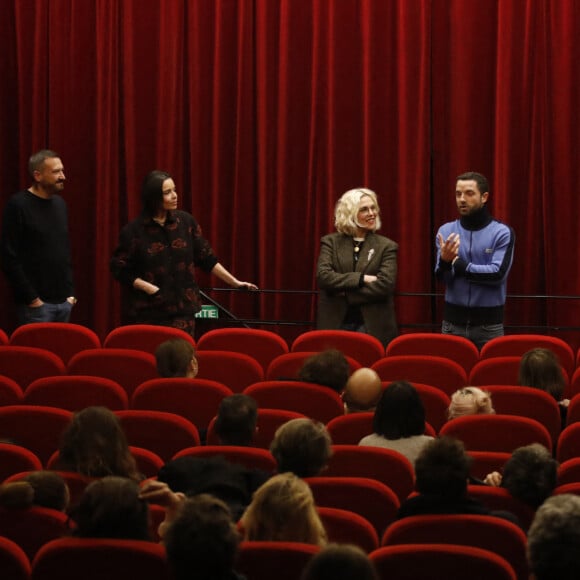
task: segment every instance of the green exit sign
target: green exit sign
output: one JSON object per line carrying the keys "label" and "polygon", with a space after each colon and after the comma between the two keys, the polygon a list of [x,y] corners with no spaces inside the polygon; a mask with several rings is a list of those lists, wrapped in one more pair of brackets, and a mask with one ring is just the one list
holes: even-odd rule
{"label": "green exit sign", "polygon": [[202,305],[202,309],[195,314],[195,318],[212,319],[219,319],[219,312],[217,307],[212,305]]}

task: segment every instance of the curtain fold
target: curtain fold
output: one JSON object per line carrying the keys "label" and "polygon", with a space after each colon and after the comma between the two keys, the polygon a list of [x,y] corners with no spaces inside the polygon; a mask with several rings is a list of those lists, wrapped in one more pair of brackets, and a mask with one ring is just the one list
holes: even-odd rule
{"label": "curtain fold", "polygon": [[[45,146],[58,150],[64,161],[78,299],[73,321],[93,327],[102,335],[121,321],[121,292],[107,271],[120,228],[140,212],[140,181],[153,168],[165,169],[175,177],[181,207],[195,215],[223,264],[241,279],[251,280],[270,290],[314,290],[319,237],[333,230],[334,203],[345,190],[363,185],[377,191],[383,215],[383,234],[399,242],[398,319],[404,326],[439,324],[441,299],[406,295],[443,290],[433,279],[434,234],[440,224],[455,217],[454,185],[456,175],[466,170],[479,170],[491,179],[491,212],[516,231],[515,260],[508,287],[509,294],[580,295],[577,219],[580,201],[575,191],[580,163],[577,124],[580,107],[580,56],[576,38],[580,23],[580,3],[576,0],[480,0],[116,0],[6,0],[0,4],[0,29],[5,43],[0,58],[0,151],[5,162],[0,202],[29,183],[25,165],[31,152]],[[317,302],[311,294],[282,293],[212,293],[239,317],[311,321]],[[507,306],[507,322],[517,327],[575,324],[580,301],[511,298]],[[10,328],[14,321],[9,307],[0,314],[0,327]],[[0,294],[7,306],[12,299],[3,279]],[[201,284],[208,287],[218,282],[200,273]],[[305,328],[281,331],[290,338]]]}

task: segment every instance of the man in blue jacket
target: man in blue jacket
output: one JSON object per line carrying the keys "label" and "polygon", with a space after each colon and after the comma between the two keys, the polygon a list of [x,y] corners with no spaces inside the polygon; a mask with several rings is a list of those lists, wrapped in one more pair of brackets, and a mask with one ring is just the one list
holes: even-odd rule
{"label": "man in blue jacket", "polygon": [[512,229],[491,216],[486,205],[489,194],[488,180],[477,172],[468,172],[457,176],[455,197],[460,218],[440,227],[436,237],[437,257],[435,273],[446,285],[442,333],[468,337],[479,349],[490,339],[504,334],[503,319],[508,274],[512,264],[515,237]]}

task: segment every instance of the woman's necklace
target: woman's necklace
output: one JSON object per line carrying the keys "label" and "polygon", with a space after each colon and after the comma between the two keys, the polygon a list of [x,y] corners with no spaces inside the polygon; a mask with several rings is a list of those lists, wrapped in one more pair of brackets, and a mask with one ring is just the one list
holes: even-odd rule
{"label": "woman's necklace", "polygon": [[353,238],[353,242],[354,246],[353,251],[354,249],[354,258],[355,262],[357,262],[359,258],[361,248],[364,242],[364,238],[361,239]]}

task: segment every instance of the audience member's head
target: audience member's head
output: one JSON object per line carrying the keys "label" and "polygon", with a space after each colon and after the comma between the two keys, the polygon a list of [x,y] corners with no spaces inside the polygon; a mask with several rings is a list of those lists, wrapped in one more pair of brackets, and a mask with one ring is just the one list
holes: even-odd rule
{"label": "audience member's head", "polygon": [[111,475],[126,477],[137,480],[141,479],[137,469],[135,460],[129,450],[125,434],[116,415],[106,407],[88,407],[74,414],[71,422],[63,434],[59,451],[59,468],[77,472],[90,477],[100,477]]}
{"label": "audience member's head", "polygon": [[477,387],[470,386],[458,390],[452,395],[450,405],[448,409],[448,418],[451,419],[465,415],[488,414],[496,413],[493,407],[490,393]]}
{"label": "audience member's head", "polygon": [[532,524],[528,532],[528,559],[531,571],[535,580],[575,580],[580,577],[580,497],[575,495],[562,494],[548,498],[538,509]]}
{"label": "audience member's head", "polygon": [[528,386],[544,390],[554,397],[555,400],[559,402],[562,398],[566,384],[560,363],[557,357],[551,350],[544,348],[535,348],[525,353],[521,358],[518,383],[523,386]]}
{"label": "audience member's head", "polygon": [[471,459],[465,451],[464,444],[460,441],[450,437],[442,437],[427,443],[415,461],[416,488],[419,493],[449,498],[459,498],[465,496],[467,489],[467,482],[471,463]]}
{"label": "audience member's head", "polygon": [[277,429],[270,450],[277,462],[279,472],[291,472],[300,477],[308,477],[318,475],[327,464],[332,452],[331,446],[332,442],[324,424],[307,418],[298,418],[287,422]]}
{"label": "audience member's head", "polygon": [[229,510],[224,502],[208,494],[200,494],[184,501],[176,518],[168,527],[164,539],[169,564],[175,580],[189,580],[193,578],[201,580],[224,580],[232,578],[232,572],[238,548],[240,537]]}
{"label": "audience member's head", "polygon": [[324,548],[309,561],[300,580],[378,580],[379,578],[374,565],[363,550],[356,546],[347,544],[330,544]]}
{"label": "audience member's head", "polygon": [[383,392],[376,408],[373,423],[374,432],[388,439],[392,440],[425,434],[425,413],[423,404],[415,388],[409,383],[405,381],[398,381],[390,384]]}
{"label": "audience member's head", "polygon": [[334,349],[329,349],[311,356],[307,358],[297,377],[302,381],[313,383],[328,387],[340,394],[344,389],[350,374],[350,367],[344,355],[341,351]]}
{"label": "audience member's head", "polygon": [[66,512],[70,498],[68,486],[64,480],[58,473],[51,471],[36,471],[29,473],[19,481],[10,482],[0,485],[0,507],[11,509],[24,509],[33,506],[43,507]]}
{"label": "audience member's head", "polygon": [[382,393],[382,386],[380,377],[373,369],[367,368],[361,368],[354,371],[348,380],[342,395],[346,413],[367,412],[374,412]]}
{"label": "audience member's head", "polygon": [[256,401],[252,397],[242,394],[235,394],[222,399],[219,406],[215,426],[215,431],[222,445],[234,445],[247,446],[251,445],[255,434],[258,414]]}
{"label": "audience member's head", "polygon": [[68,486],[63,478],[57,473],[53,471],[44,470],[29,473],[22,480],[26,482],[34,489],[34,505],[58,510],[59,511],[66,511],[70,500],[70,495]]}
{"label": "audience member's head", "polygon": [[164,378],[193,378],[197,375],[198,367],[194,346],[187,340],[179,338],[180,339],[172,339],[162,342],[157,348],[155,354],[157,365],[157,369],[160,376]]}
{"label": "audience member's head", "polygon": [[149,511],[147,503],[139,498],[139,487],[136,482],[125,477],[109,476],[94,481],[87,486],[78,505],[73,510],[72,516],[77,526],[74,532],[78,537],[97,538],[111,538],[145,540],[149,540]]}
{"label": "audience member's head", "polygon": [[541,444],[536,443],[515,449],[510,458],[506,463],[503,470],[502,485],[515,497],[535,508],[539,507],[551,494],[557,483],[558,462],[553,458],[551,453]]}
{"label": "audience member's head", "polygon": [[284,541],[309,543],[322,546],[326,544],[326,533],[317,512],[312,493],[307,483],[292,473],[282,473],[271,478],[254,493],[253,499],[240,521],[246,540]]}

